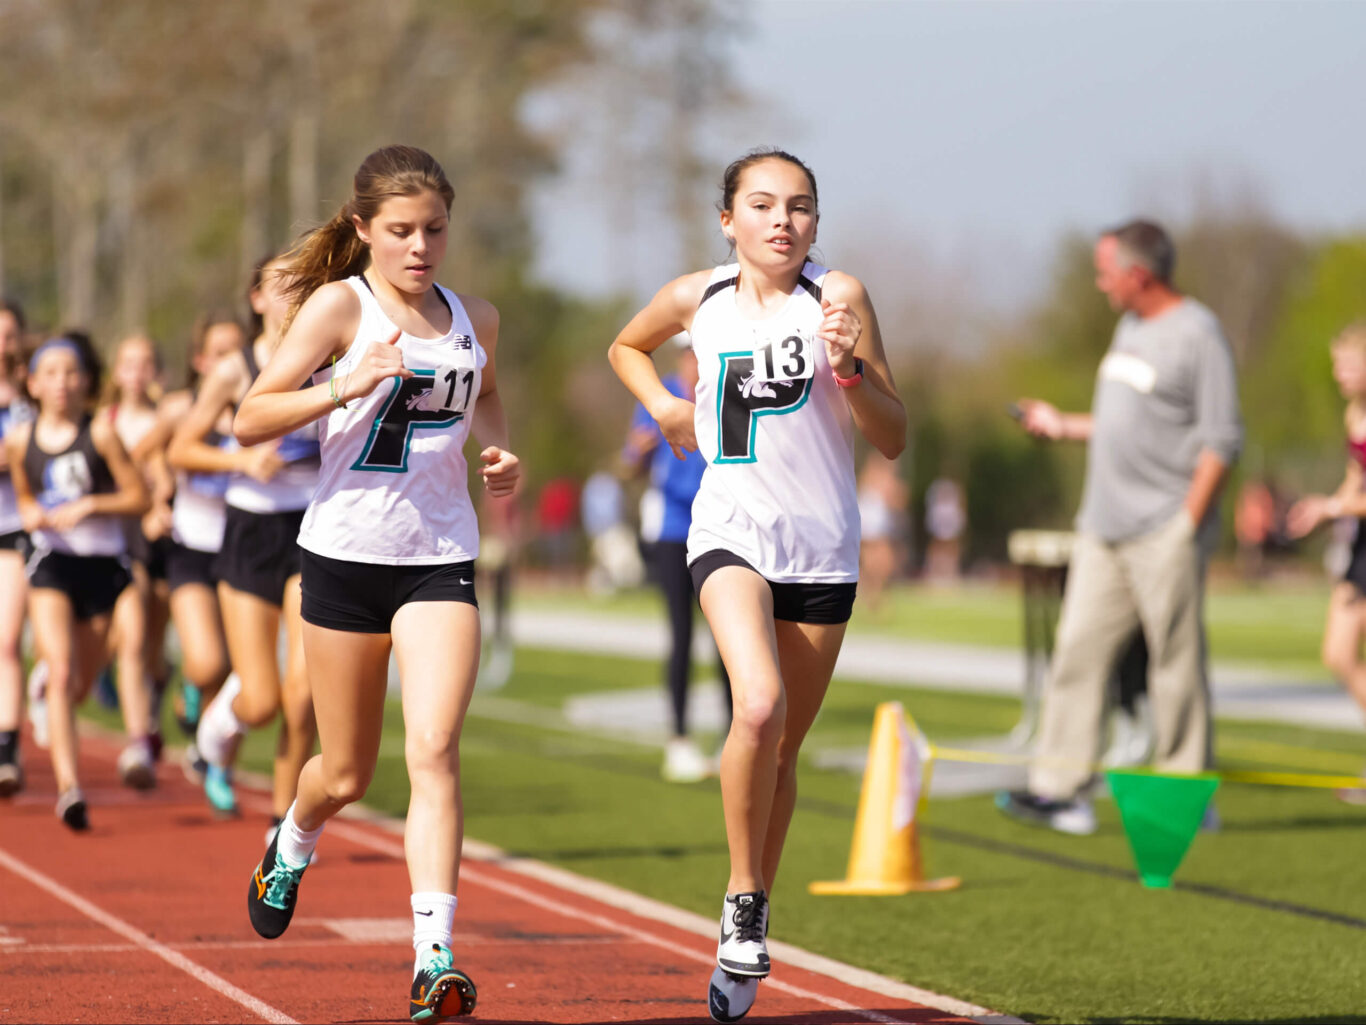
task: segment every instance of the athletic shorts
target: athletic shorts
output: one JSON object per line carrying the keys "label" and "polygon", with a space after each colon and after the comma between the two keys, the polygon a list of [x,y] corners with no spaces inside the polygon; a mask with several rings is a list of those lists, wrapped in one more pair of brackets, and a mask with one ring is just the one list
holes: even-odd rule
{"label": "athletic shorts", "polygon": [[[773,593],[774,619],[801,623],[824,624],[841,624],[851,618],[857,583],[786,583],[765,580]],[[738,566],[757,572],[745,559],[729,551],[716,549],[704,553],[688,565],[695,591],[699,595],[706,578],[721,567]]]}
{"label": "athletic shorts", "polygon": [[26,557],[28,552],[28,539],[26,533],[21,530],[0,534],[0,550],[7,551],[17,551]]}
{"label": "athletic shorts", "polygon": [[28,581],[31,589],[51,589],[63,592],[71,601],[75,620],[84,621],[111,612],[118,598],[131,582],[131,576],[123,558],[108,556],[80,556],[59,552],[49,552],[28,567]]}
{"label": "athletic shorts", "polygon": [[170,547],[174,542],[169,536],[164,536],[154,541],[149,541],[144,534],[139,521],[129,519],[125,520],[123,532],[125,537],[126,551],[129,560],[143,565],[152,580],[167,580],[166,560]]}
{"label": "athletic shorts", "polygon": [[213,571],[219,580],[236,590],[254,595],[276,606],[282,606],[287,580],[301,571],[300,549],[297,540],[305,509],[262,514],[254,513],[228,506],[222,547],[213,564]]}
{"label": "athletic shorts", "polygon": [[474,584],[474,563],[470,561],[432,565],[382,565],[328,558],[301,549],[303,564],[302,589],[302,618],[311,624],[341,631],[363,633],[390,633],[393,618],[400,607],[410,602],[459,602],[477,606]]}
{"label": "athletic shorts", "polygon": [[198,584],[215,589],[218,579],[214,572],[214,566],[218,553],[197,550],[172,541],[166,553],[166,579],[172,592],[182,586],[190,584]]}

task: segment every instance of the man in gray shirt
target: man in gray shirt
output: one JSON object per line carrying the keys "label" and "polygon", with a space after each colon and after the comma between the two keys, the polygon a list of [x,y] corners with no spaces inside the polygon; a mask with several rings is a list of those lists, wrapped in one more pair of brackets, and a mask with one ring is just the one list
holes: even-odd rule
{"label": "man in gray shirt", "polygon": [[1141,626],[1150,653],[1149,688],[1155,733],[1154,765],[1161,771],[1196,773],[1209,767],[1211,721],[1202,608],[1205,572],[1216,529],[1218,493],[1243,444],[1233,354],[1212,311],[1172,288],[1175,249],[1164,229],[1149,222],[1135,221],[1101,235],[1095,246],[1096,285],[1122,315],[1098,374],[1091,413],[1062,413],[1044,401],[1022,400],[1022,425],[1038,438],[1089,441],[1086,478],[1068,580],[1043,704],[1039,744],[1026,790],[999,795],[998,806],[1011,816],[1071,833],[1093,833],[1096,819],[1085,791],[1098,758],[1107,683],[1127,642]]}

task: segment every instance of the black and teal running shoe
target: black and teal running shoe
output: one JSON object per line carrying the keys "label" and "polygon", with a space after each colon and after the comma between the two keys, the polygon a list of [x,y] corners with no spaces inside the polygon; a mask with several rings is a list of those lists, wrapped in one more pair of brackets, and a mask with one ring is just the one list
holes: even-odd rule
{"label": "black and teal running shoe", "polygon": [[284,933],[291,921],[295,906],[300,879],[307,866],[295,867],[287,864],[277,854],[277,841],[273,839],[252,876],[248,892],[248,907],[250,920],[256,932],[264,938],[273,939]]}
{"label": "black and teal running shoe", "polygon": [[475,985],[466,974],[453,967],[453,957],[450,950],[434,943],[431,949],[423,955],[420,968],[413,981],[410,996],[410,1017],[413,1022],[439,1022],[455,1017],[471,1014],[475,1008],[477,996]]}

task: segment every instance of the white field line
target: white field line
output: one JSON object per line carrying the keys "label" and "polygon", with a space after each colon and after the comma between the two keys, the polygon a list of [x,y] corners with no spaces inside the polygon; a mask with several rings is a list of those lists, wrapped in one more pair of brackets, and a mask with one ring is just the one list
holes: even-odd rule
{"label": "white field line", "polygon": [[[716,929],[707,919],[663,903],[527,859],[511,859],[492,846],[465,839],[464,850],[474,861],[484,860],[624,910],[710,938]],[[904,999],[989,1023],[1006,1023],[1018,1020],[973,1005],[909,986],[807,952],[789,944],[771,945],[789,963],[883,995]],[[706,965],[714,965],[713,955],[689,950],[645,930],[562,903],[501,880],[465,861],[460,874],[475,884],[485,886],[544,909],[594,925],[667,950]],[[793,996],[823,1004],[881,1025],[904,1025],[904,1020],[868,1011],[838,999],[771,978],[765,984]],[[328,828],[355,843],[402,860],[404,854],[402,844],[335,821]],[[354,816],[394,832],[402,828],[387,816],[371,813]],[[856,982],[837,973],[842,969],[859,976]],[[863,979],[878,983],[868,986]]]}
{"label": "white field line", "polygon": [[167,946],[153,939],[130,924],[106,911],[0,848],[0,865],[37,886],[92,920],[130,941],[135,946],[155,955],[194,978],[209,988],[231,1000],[263,1020],[278,1025],[298,1025],[293,1019]]}

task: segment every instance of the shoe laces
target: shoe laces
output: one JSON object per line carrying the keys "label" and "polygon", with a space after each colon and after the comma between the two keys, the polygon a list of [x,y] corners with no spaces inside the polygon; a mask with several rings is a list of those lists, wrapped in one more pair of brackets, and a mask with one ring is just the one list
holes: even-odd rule
{"label": "shoe laces", "polygon": [[288,907],[299,884],[303,872],[307,866],[296,868],[290,866],[277,854],[273,869],[265,878],[267,886],[264,902],[273,907],[284,909]]}
{"label": "shoe laces", "polygon": [[747,942],[756,942],[764,940],[764,910],[766,902],[763,896],[756,896],[753,900],[738,905],[732,916],[732,920],[736,928],[736,936],[739,940]]}

